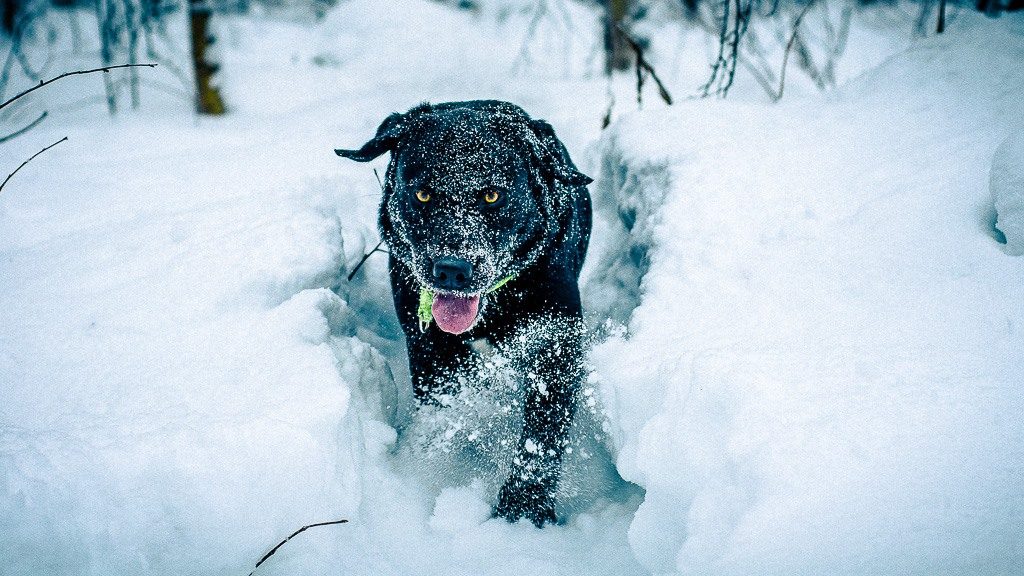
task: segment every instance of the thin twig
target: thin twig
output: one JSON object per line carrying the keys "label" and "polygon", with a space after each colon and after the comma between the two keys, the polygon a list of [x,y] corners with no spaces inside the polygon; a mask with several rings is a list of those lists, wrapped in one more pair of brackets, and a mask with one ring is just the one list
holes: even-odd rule
{"label": "thin twig", "polygon": [[737,67],[741,60],[746,61],[741,56],[741,41],[747,33],[753,7],[753,0],[748,0],[745,5],[742,0],[723,0],[722,6],[721,28],[719,32],[718,54],[711,68],[711,74],[708,80],[701,88],[702,97],[708,97],[712,92],[721,98],[725,98],[734,81]]}
{"label": "thin twig", "polygon": [[636,51],[636,61],[635,66],[637,101],[638,109],[642,108],[642,102],[643,86],[645,78],[644,74],[644,70],[642,66],[641,52]]}
{"label": "thin twig", "polygon": [[[145,35],[146,53],[146,58],[151,61],[160,65],[167,70],[181,82],[183,89],[190,90],[191,86],[190,81],[182,70],[172,60],[162,57],[157,51],[152,34],[148,30]],[[189,98],[193,97],[190,92]]]}
{"label": "thin twig", "polygon": [[[845,6],[840,14],[840,21],[838,30],[829,36],[830,48],[828,53],[826,62],[822,70],[822,74],[827,81],[830,87],[836,87],[836,76],[835,71],[838,60],[844,52],[849,35],[850,27],[852,22],[853,10],[853,6]],[[830,22],[829,12],[826,6],[822,11],[824,21]]]}
{"label": "thin twig", "polygon": [[786,69],[789,55],[797,37],[799,30],[800,23],[814,2],[811,0],[803,9],[794,21],[793,30],[784,52],[780,74],[780,79],[778,92],[772,95],[775,102],[779,101],[782,97],[784,88]]}
{"label": "thin twig", "polygon": [[780,6],[779,0],[774,0],[768,12],[761,15],[766,18],[770,18],[774,16],[778,10]]}
{"label": "thin twig", "polygon": [[0,109],[2,109],[18,99],[42,87],[61,79],[69,76],[86,74],[98,72],[108,72],[114,69],[140,67],[148,67],[152,68],[158,65],[154,63],[146,63],[144,64],[130,64],[106,66],[93,69],[67,72],[46,81],[41,81],[37,84],[29,88],[0,104]]}
{"label": "thin twig", "polygon": [[615,103],[615,97],[612,85],[612,80],[611,76],[607,76],[606,93],[608,101],[608,105],[604,117],[602,118],[601,129],[602,130],[606,129],[611,123],[613,110]]}
{"label": "thin twig", "polygon": [[[370,251],[364,254],[362,258],[359,262],[347,276],[347,280],[351,282],[355,275],[361,268],[367,260],[373,253],[378,252],[381,245],[382,245],[384,241],[382,238],[375,247]],[[375,168],[373,171],[376,178],[383,194],[384,191],[384,187],[378,172]]]}
{"label": "thin twig", "polygon": [[7,59],[0,74],[0,98],[6,88],[10,72],[15,61],[22,65],[24,75],[34,81],[38,79],[28,65],[21,50],[21,44],[25,28],[38,16],[38,11],[28,11],[18,18],[10,35],[11,44]]}
{"label": "thin twig", "polygon": [[44,148],[26,160],[16,169],[10,174],[7,177],[0,185],[0,192],[3,188],[12,177],[33,159],[56,145],[69,139],[66,135],[64,138]]}
{"label": "thin twig", "polygon": [[355,275],[360,269],[367,260],[373,253],[378,252],[381,245],[382,245],[384,241],[382,238],[378,243],[372,250],[364,254],[360,261],[348,275],[347,279],[350,283]]}
{"label": "thin twig", "polygon": [[44,120],[48,114],[45,110],[39,117],[26,126],[6,136],[0,137],[0,145],[15,138],[27,132]]}
{"label": "thin twig", "polygon": [[261,565],[269,558],[275,554],[277,550],[292,538],[310,528],[331,525],[343,524],[349,521],[345,519],[340,520],[330,521],[311,524],[302,527],[290,535],[275,546],[258,561],[253,569],[248,576],[252,576],[259,567]]}
{"label": "thin twig", "polygon": [[[112,47],[118,42],[118,32],[114,28],[114,16],[117,8],[113,0],[95,0],[97,21],[99,28],[101,61],[106,66],[112,65],[113,59]],[[108,74],[103,74],[103,80],[108,110],[112,117],[117,111],[117,95]]]}
{"label": "thin twig", "polygon": [[721,3],[723,12],[721,26],[719,33],[719,38],[718,53],[712,68],[710,76],[707,82],[702,86],[701,91],[703,97],[707,97],[711,94],[711,89],[718,81],[720,84],[719,76],[723,66],[727,64],[725,53],[726,41],[728,33],[728,27],[730,16],[731,0],[725,0]]}
{"label": "thin twig", "polygon": [[749,3],[744,7],[741,0],[736,0],[736,4],[734,25],[730,45],[730,52],[727,81],[721,87],[719,92],[721,97],[725,98],[734,81],[736,69],[740,59],[740,42],[748,29],[752,7],[752,3]]}
{"label": "thin twig", "polygon": [[740,64],[747,70],[750,75],[766,93],[771,98],[775,93],[776,76],[772,65],[764,55],[765,50],[761,43],[756,29],[748,28],[745,38],[746,42],[746,56],[740,60]]}
{"label": "thin twig", "polygon": [[0,70],[0,97],[2,97],[5,91],[10,73],[14,60],[14,53],[17,44],[17,40],[16,38],[12,40],[11,46],[8,52],[8,55],[4,62],[3,66]]}
{"label": "thin twig", "polygon": [[[642,89],[643,82],[641,71],[646,71],[654,80],[657,86],[660,97],[669,105],[673,104],[672,97],[658,76],[654,68],[644,57],[643,48],[620,24],[616,23],[615,29],[621,36],[635,53],[636,59],[638,82],[638,91]],[[642,99],[638,93],[638,102]]]}
{"label": "thin twig", "polygon": [[[141,27],[141,22],[137,22],[135,14],[136,8],[135,4],[129,1],[124,3],[124,13],[125,25],[128,31],[128,43],[127,47],[129,64],[133,64],[137,63],[138,48],[139,42],[139,27]],[[129,71],[129,90],[132,108],[136,110],[140,107],[139,78],[137,69],[131,68]]]}
{"label": "thin twig", "polygon": [[[760,62],[756,62],[750,57],[740,59],[740,63],[751,75],[769,97],[773,97],[775,93],[774,85],[776,81],[771,66],[766,60],[754,29],[748,29],[745,37],[750,55],[759,58]],[[706,33],[712,36],[718,34],[717,25],[707,22],[702,16],[695,21]],[[702,86],[700,97],[706,97],[710,95],[710,84]]]}
{"label": "thin twig", "polygon": [[34,81],[39,79],[38,75],[32,68],[21,48],[21,44],[25,30],[43,11],[37,9],[26,13],[19,17],[12,35],[12,53],[22,69],[23,74],[28,78]]}

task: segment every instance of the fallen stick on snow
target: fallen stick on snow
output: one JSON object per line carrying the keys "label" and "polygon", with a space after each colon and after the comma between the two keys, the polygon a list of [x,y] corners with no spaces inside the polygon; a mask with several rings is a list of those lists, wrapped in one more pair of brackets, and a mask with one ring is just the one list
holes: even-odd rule
{"label": "fallen stick on snow", "polygon": [[259,567],[262,564],[269,558],[276,553],[277,550],[292,538],[310,528],[331,525],[343,524],[348,522],[347,518],[341,520],[321,522],[307,525],[297,530],[290,535],[275,546],[257,562],[255,566],[248,576],[252,576]]}

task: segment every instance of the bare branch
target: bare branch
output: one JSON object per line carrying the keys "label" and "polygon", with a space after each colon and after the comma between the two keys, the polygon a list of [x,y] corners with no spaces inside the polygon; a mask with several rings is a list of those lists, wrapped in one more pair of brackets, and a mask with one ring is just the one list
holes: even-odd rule
{"label": "bare branch", "polygon": [[615,30],[634,52],[636,57],[638,102],[640,104],[642,97],[641,93],[643,85],[643,72],[650,74],[657,86],[659,95],[666,104],[673,105],[673,100],[670,94],[658,76],[653,66],[645,59],[643,47],[620,25],[616,23]]}
{"label": "bare branch", "polygon": [[[10,58],[9,63],[17,61],[26,77],[33,81],[39,80],[39,76],[32,68],[25,54],[21,48],[21,44],[24,36],[25,30],[39,17],[42,11],[39,7],[25,12],[19,16],[10,36],[11,42]],[[4,80],[0,84],[0,90],[6,85],[6,81],[9,68],[5,65],[3,76]]]}
{"label": "bare branch", "polygon": [[[826,61],[822,69],[822,73],[831,88],[836,86],[836,74],[835,70],[838,61],[845,51],[848,40],[854,10],[852,6],[846,6],[841,10],[839,27],[837,31],[829,36],[829,40],[831,48],[828,52]],[[826,22],[830,22],[826,8],[824,18]]]}
{"label": "bare branch", "polygon": [[608,103],[606,111],[601,123],[601,130],[606,129],[610,124],[612,119],[612,115],[615,103],[615,96],[612,84],[612,80],[611,76],[607,76],[606,92]]}
{"label": "bare branch", "polygon": [[157,51],[152,32],[147,29],[144,36],[146,47],[146,58],[152,62],[156,63],[172,74],[181,83],[184,90],[189,91],[189,98],[192,98],[191,89],[192,91],[191,82],[186,73],[170,59],[162,57]]}
{"label": "bare branch", "polygon": [[782,97],[784,89],[785,76],[789,55],[796,40],[799,30],[800,23],[814,2],[811,0],[803,9],[794,21],[793,27],[793,31],[787,44],[784,52],[780,77],[779,90],[774,94],[772,94],[773,101],[779,101]]}
{"label": "bare branch", "polygon": [[[360,261],[358,263],[348,275],[347,279],[350,283],[354,277],[371,255],[377,252],[387,252],[379,249],[384,242],[382,238],[375,247],[370,251],[364,254]],[[385,191],[384,186],[376,169],[373,170],[379,186],[381,189],[382,193]]]}
{"label": "bare branch", "polygon": [[350,283],[354,277],[371,255],[377,252],[385,252],[379,249],[385,240],[381,239],[374,248],[370,251],[364,254],[362,258],[348,275],[347,279]]}
{"label": "bare branch", "polygon": [[109,72],[110,70],[123,68],[146,67],[154,68],[158,65],[154,63],[146,63],[144,64],[129,64],[108,66],[92,69],[67,72],[46,81],[42,81],[28,89],[25,90],[0,104],[0,109],[2,109],[18,99],[36,90],[56,81],[69,76],[87,74],[98,72]]}
{"label": "bare branch", "polygon": [[56,145],[68,140],[67,135],[64,138],[44,148],[26,160],[16,169],[10,174],[7,177],[0,185],[0,191],[15,174],[32,160]]}
{"label": "bare branch", "polygon": [[253,576],[256,570],[282,546],[292,538],[310,528],[331,525],[345,524],[349,521],[343,518],[342,520],[330,521],[311,524],[301,527],[279,543],[260,559],[256,564],[252,572],[249,573],[249,576]]}
{"label": "bare branch", "polygon": [[49,113],[45,111],[42,114],[26,126],[6,136],[0,137],[0,145],[15,138],[27,132],[44,120]]}
{"label": "bare branch", "polygon": [[[740,64],[744,66],[754,79],[770,97],[774,94],[775,75],[770,65],[763,54],[764,51],[753,28],[748,28],[745,36],[746,40],[748,56],[740,59]],[[695,21],[708,35],[718,35],[717,24],[709,23],[702,16]],[[710,95],[710,87],[714,80],[715,71],[713,66],[712,77],[706,85],[702,85],[700,97],[706,97]]]}
{"label": "bare branch", "polygon": [[724,0],[722,4],[723,8],[723,13],[719,35],[719,40],[718,53],[712,68],[711,74],[707,82],[701,89],[702,96],[706,97],[710,95],[712,87],[718,79],[719,74],[726,62],[725,50],[730,16],[731,0]]}
{"label": "bare branch", "polygon": [[734,81],[736,69],[741,59],[740,51],[741,41],[747,32],[753,8],[753,0],[723,0],[722,5],[722,15],[719,36],[718,54],[712,66],[711,74],[708,80],[701,88],[702,97],[708,97],[713,92],[721,98],[725,98]]}

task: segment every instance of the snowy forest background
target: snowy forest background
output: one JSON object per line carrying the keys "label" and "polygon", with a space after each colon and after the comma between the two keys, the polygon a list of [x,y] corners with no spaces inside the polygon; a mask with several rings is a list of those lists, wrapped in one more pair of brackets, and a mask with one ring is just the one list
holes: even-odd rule
{"label": "snowy forest background", "polygon": [[[259,567],[256,574],[986,574],[1024,574],[1024,55],[1024,4],[1018,0],[887,2],[703,0],[337,0],[142,1],[2,0],[0,21],[0,158],[0,196],[0,574],[248,574],[269,548],[303,524],[348,519],[302,533]],[[414,414],[402,338],[394,316],[375,224],[383,158],[369,166],[339,161],[332,149],[361,145],[386,115],[420,103],[481,98],[506,99],[551,122],[583,171],[594,177],[595,229],[581,287],[595,341],[560,502],[566,524],[541,529],[490,518],[494,475],[477,461],[506,436],[516,420],[488,390],[471,391],[462,408],[426,421]],[[150,65],[70,76],[31,90],[62,73],[129,64]]]}

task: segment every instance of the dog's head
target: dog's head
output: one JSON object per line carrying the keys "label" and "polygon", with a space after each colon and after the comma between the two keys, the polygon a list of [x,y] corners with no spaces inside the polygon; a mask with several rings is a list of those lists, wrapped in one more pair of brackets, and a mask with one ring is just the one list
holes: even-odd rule
{"label": "dog's head", "polygon": [[[508,277],[514,276],[537,260],[556,234],[575,189],[592,181],[576,169],[548,123],[531,119],[521,108],[505,102],[477,101],[434,105],[423,104],[403,114],[391,114],[379,127],[375,137],[356,150],[336,150],[337,154],[364,163],[390,151],[391,155],[380,212],[379,229],[393,256],[408,266],[418,283],[457,311],[466,308],[460,317],[475,319],[480,296]],[[459,321],[446,326],[438,316],[435,302],[435,318],[442,329],[459,332]]]}

